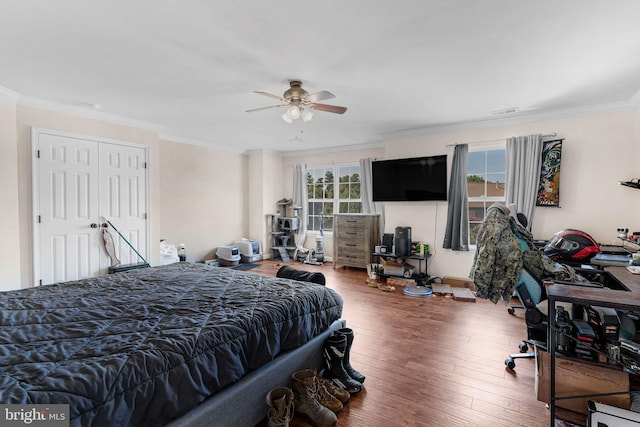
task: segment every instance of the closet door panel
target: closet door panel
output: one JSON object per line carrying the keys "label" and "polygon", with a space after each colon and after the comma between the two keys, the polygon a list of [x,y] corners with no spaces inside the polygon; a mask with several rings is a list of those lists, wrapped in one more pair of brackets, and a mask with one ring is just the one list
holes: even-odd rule
{"label": "closet door panel", "polygon": [[[100,145],[101,210],[117,229],[144,258],[148,260],[148,253],[146,233],[146,223],[147,219],[146,210],[147,203],[146,196],[146,149],[107,143]],[[114,239],[118,256],[122,264],[138,263],[142,261],[132,248],[119,235],[114,235]]]}

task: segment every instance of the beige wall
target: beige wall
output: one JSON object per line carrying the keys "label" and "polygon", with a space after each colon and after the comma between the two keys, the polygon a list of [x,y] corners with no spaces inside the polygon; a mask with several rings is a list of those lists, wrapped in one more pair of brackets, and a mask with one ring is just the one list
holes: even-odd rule
{"label": "beige wall", "polygon": [[260,151],[249,153],[249,177],[248,196],[249,238],[261,242],[263,253],[266,258],[271,257],[270,231],[271,227],[270,218],[266,215],[277,213],[276,202],[286,196],[283,190],[283,159],[281,155]]}
{"label": "beige wall", "polygon": [[[212,259],[218,246],[227,245],[246,235],[248,228],[246,195],[247,183],[247,156],[218,149],[165,141],[160,141],[160,180],[159,187],[160,195],[156,213],[161,219],[159,237],[173,244],[185,243],[188,261]],[[152,246],[159,244],[159,240],[154,240]]]}
{"label": "beige wall", "polygon": [[20,288],[20,236],[18,226],[19,219],[18,200],[18,175],[16,123],[16,105],[14,100],[0,98],[0,184],[0,201],[0,236],[2,236],[2,243],[0,247],[0,291]]}
{"label": "beige wall", "polygon": [[[547,239],[562,228],[576,228],[586,231],[601,243],[611,243],[616,241],[616,229],[621,226],[640,231],[640,191],[620,186],[617,181],[639,177],[640,112],[636,111],[596,114],[570,118],[488,127],[480,129],[396,138],[385,141],[384,154],[376,153],[372,155],[370,151],[352,152],[346,158],[342,152],[331,154],[290,157],[285,160],[285,184],[292,180],[292,163],[303,162],[310,166],[329,164],[367,157],[397,158],[447,154],[450,168],[454,149],[445,145],[458,143],[499,139],[520,135],[557,133],[559,138],[564,138],[562,158],[560,208],[536,207],[532,225],[534,238]],[[396,226],[412,226],[412,240],[428,242],[433,255],[429,260],[429,274],[437,276],[448,275],[466,277],[471,269],[473,254],[442,249],[442,244],[447,214],[447,202],[421,202],[401,203],[385,203],[385,232],[393,232]]]}

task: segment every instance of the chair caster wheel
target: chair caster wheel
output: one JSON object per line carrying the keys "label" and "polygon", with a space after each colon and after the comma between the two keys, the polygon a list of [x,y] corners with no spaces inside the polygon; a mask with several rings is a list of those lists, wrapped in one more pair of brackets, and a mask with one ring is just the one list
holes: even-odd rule
{"label": "chair caster wheel", "polygon": [[513,358],[507,358],[504,363],[506,367],[512,370],[516,367],[515,362]]}
{"label": "chair caster wheel", "polygon": [[519,349],[521,353],[526,353],[528,350],[528,344],[525,342],[523,342],[519,344]]}
{"label": "chair caster wheel", "polygon": [[516,314],[515,313],[515,309],[511,307],[509,308],[508,309],[508,313],[512,315]]}

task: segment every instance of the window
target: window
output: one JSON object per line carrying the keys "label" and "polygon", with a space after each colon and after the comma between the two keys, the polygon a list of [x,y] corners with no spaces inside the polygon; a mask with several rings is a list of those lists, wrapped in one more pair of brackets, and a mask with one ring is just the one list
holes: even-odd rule
{"label": "window", "polygon": [[488,148],[475,150],[470,150],[468,154],[467,173],[468,202],[469,206],[469,237],[471,245],[475,245],[477,233],[478,229],[482,223],[486,213],[486,209],[496,202],[500,202],[505,203],[506,157],[506,149],[503,147]]}
{"label": "window", "polygon": [[[321,217],[323,230],[328,231],[333,231],[333,213],[361,213],[360,169],[358,164],[337,166],[308,168],[307,173],[308,207],[308,230],[320,231]],[[335,178],[337,175],[337,183]]]}

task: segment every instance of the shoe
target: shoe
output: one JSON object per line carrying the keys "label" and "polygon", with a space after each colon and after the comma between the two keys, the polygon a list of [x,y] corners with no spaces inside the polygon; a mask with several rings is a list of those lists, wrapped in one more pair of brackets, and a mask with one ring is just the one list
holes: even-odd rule
{"label": "shoe", "polygon": [[347,337],[337,334],[326,339],[323,348],[323,354],[325,363],[327,367],[324,376],[331,380],[334,384],[352,394],[361,391],[363,384],[355,380],[345,371],[343,364],[347,343]]}
{"label": "shoe", "polygon": [[292,419],[294,410],[293,393],[290,388],[283,387],[279,387],[271,390],[266,397],[266,401],[269,408],[267,415],[268,421],[268,427],[289,427],[289,423]]}
{"label": "shoe", "polygon": [[[354,338],[354,334],[352,329],[348,328],[341,328],[336,331],[336,335],[341,335],[346,337],[347,343],[343,360],[343,366],[348,375],[359,383],[363,384],[366,378],[366,377],[352,367],[350,363],[350,352],[353,342]],[[395,288],[391,287],[390,291],[395,290]]]}
{"label": "shoe", "polygon": [[326,427],[334,425],[337,421],[335,413],[321,404],[319,400],[319,390],[320,386],[315,371],[308,369],[295,372],[292,375],[292,385],[294,397],[294,403],[295,411],[307,416],[315,427]]}
{"label": "shoe", "polygon": [[343,389],[335,385],[332,381],[327,379],[320,376],[317,376],[320,385],[324,386],[327,391],[336,398],[343,404],[345,404],[349,401],[350,397],[350,393]]}

